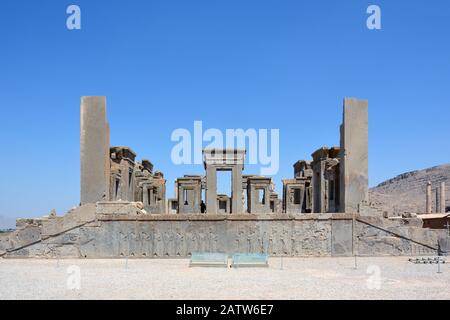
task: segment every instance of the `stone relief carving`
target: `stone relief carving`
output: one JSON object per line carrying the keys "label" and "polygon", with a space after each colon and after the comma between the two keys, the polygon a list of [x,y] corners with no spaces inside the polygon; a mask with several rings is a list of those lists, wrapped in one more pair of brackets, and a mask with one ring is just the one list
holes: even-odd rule
{"label": "stone relief carving", "polygon": [[142,256],[152,256],[153,254],[153,237],[152,233],[142,232],[141,233],[141,252]]}
{"label": "stone relief carving", "polygon": [[300,255],[301,249],[301,235],[300,231],[296,230],[291,234],[291,255],[296,256]]}
{"label": "stone relief carving", "polygon": [[204,252],[205,250],[205,244],[206,236],[201,230],[198,234],[198,248],[199,252]]}
{"label": "stone relief carving", "polygon": [[162,257],[163,255],[163,248],[162,237],[161,233],[157,231],[156,233],[155,231],[154,244],[154,250],[153,255],[156,257]]}
{"label": "stone relief carving", "polygon": [[244,231],[240,228],[238,228],[237,231],[237,236],[235,240],[235,248],[237,252],[242,252],[244,249]]}
{"label": "stone relief carving", "polygon": [[[194,252],[259,253],[266,253],[273,256],[294,256],[327,255],[330,245],[329,236],[331,229],[329,223],[316,221],[306,221],[289,224],[271,221],[266,223],[239,222],[227,229],[217,229],[215,225],[201,224],[164,223],[152,225],[144,224],[139,225],[135,223],[127,225],[120,225],[120,228],[113,229],[116,233],[115,241],[108,247],[110,251],[107,256],[130,257],[152,257],[156,258],[169,257],[187,257]],[[427,254],[433,253],[433,249],[422,246],[412,246],[406,241],[392,240],[385,238],[377,253],[383,250],[387,252],[402,254],[411,252],[415,253],[420,252]],[[371,247],[372,240],[366,236],[358,238],[358,250],[362,252],[374,251]],[[101,247],[84,246],[82,252],[87,252],[89,256],[101,250],[106,250]],[[96,235],[92,233],[91,238]],[[52,255],[49,251],[47,255]]]}
{"label": "stone relief carving", "polygon": [[119,256],[128,256],[128,235],[121,232],[119,232]]}
{"label": "stone relief carving", "polygon": [[271,229],[271,233],[269,237],[269,254],[276,255],[277,253],[276,244],[277,238],[277,234],[278,232],[276,227],[272,227]]}
{"label": "stone relief carving", "polygon": [[289,249],[288,245],[289,241],[289,232],[285,229],[283,229],[280,239],[280,246],[281,254],[286,255],[290,254],[289,253]]}
{"label": "stone relief carving", "polygon": [[170,256],[171,250],[172,236],[170,232],[169,231],[165,231],[162,236],[163,248],[163,256]]}
{"label": "stone relief carving", "polygon": [[254,233],[252,229],[248,234],[247,237],[247,241],[246,252],[249,253],[253,252],[253,247],[252,249],[253,243]]}
{"label": "stone relief carving", "polygon": [[129,254],[130,256],[134,256],[136,255],[136,251],[137,237],[135,233],[133,232],[131,232],[129,236]]}
{"label": "stone relief carving", "polygon": [[212,228],[209,228],[208,234],[208,238],[209,250],[210,252],[214,252],[216,251],[218,246],[217,247],[218,238],[217,234],[215,232],[214,233]]}
{"label": "stone relief carving", "polygon": [[178,256],[183,256],[186,254],[186,250],[184,245],[185,243],[184,239],[184,235],[180,229],[178,228],[176,229],[175,240],[175,255]]}
{"label": "stone relief carving", "polygon": [[[156,231],[157,232],[145,231],[130,231],[128,232],[120,231],[118,235],[118,255],[128,257],[140,256],[143,257],[169,257],[174,256],[181,257],[190,255],[193,252],[216,252],[219,246],[219,236],[215,231],[213,227],[203,230],[187,232],[179,227],[174,230]],[[239,228],[235,240],[236,252],[257,253],[264,253],[270,251],[275,253],[279,251],[277,241],[281,241],[282,246],[282,250],[286,251],[285,246],[285,239],[282,240],[276,239],[277,229],[274,228],[271,235],[265,231],[261,233],[258,227],[251,227],[247,226],[245,229]]]}
{"label": "stone relief carving", "polygon": [[189,239],[189,245],[190,243],[189,250],[189,254],[191,254],[198,251],[198,241],[197,234],[193,232],[189,232],[191,233],[188,233]]}

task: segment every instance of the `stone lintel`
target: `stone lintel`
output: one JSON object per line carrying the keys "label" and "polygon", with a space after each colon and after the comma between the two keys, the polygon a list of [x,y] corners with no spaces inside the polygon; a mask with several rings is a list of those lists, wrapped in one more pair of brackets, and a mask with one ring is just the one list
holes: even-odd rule
{"label": "stone lintel", "polygon": [[247,178],[248,183],[253,184],[270,184],[272,180],[270,177],[256,176],[252,176]]}
{"label": "stone lintel", "polygon": [[149,172],[152,173],[153,171],[153,167],[154,167],[151,161],[146,159],[143,159],[141,162],[142,165],[144,169],[145,169]]}
{"label": "stone lintel", "polygon": [[126,146],[112,146],[114,147],[110,147],[110,151],[111,157],[113,161],[120,162],[122,159],[134,164],[135,159],[136,157],[136,153],[130,148]]}
{"label": "stone lintel", "polygon": [[238,164],[242,164],[242,170],[244,169],[244,165],[246,150],[244,149],[203,149],[204,161],[204,168],[206,169],[208,165],[212,165],[218,167],[219,170],[222,166],[225,170],[228,166],[232,166]]}
{"label": "stone lintel", "polygon": [[311,155],[314,161],[318,161],[321,159],[327,158],[328,157],[328,153],[329,149],[327,146],[323,146],[312,153],[312,155]]}

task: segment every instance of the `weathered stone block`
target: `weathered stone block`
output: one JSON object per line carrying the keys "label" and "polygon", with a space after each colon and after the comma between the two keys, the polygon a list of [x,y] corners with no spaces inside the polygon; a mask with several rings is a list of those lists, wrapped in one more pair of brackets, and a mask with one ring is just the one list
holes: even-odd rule
{"label": "weathered stone block", "polygon": [[368,101],[351,98],[345,98],[344,102],[343,121],[341,126],[340,167],[340,206],[341,212],[353,213],[357,213],[361,204],[368,201]]}
{"label": "weathered stone block", "polygon": [[334,256],[348,256],[352,255],[353,251],[353,220],[332,220],[331,227],[331,235],[332,239],[331,254]]}
{"label": "weathered stone block", "polygon": [[106,97],[92,96],[90,97],[81,97],[80,120],[80,147],[81,179],[80,181],[81,185],[80,204],[93,203],[104,200],[109,200],[110,161],[109,150],[109,126],[107,122],[106,111]]}
{"label": "weathered stone block", "polygon": [[439,255],[446,256],[448,256],[450,251],[450,237],[446,236],[441,236],[438,241],[439,249]]}

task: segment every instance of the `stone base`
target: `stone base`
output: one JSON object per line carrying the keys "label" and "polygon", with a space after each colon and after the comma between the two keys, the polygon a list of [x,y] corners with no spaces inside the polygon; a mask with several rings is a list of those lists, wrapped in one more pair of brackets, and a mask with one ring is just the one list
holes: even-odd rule
{"label": "stone base", "polygon": [[166,215],[144,214],[134,203],[122,202],[104,202],[78,208],[63,217],[35,220],[10,234],[0,237],[0,249],[4,257],[83,258],[166,258],[188,257],[194,252],[220,252],[229,254],[244,253],[256,253],[274,256],[347,256],[436,255],[438,251],[438,240],[445,235],[445,230],[424,229],[420,219],[391,220],[379,217],[344,214],[265,214],[260,215],[246,214],[239,215],[199,214],[170,214]]}

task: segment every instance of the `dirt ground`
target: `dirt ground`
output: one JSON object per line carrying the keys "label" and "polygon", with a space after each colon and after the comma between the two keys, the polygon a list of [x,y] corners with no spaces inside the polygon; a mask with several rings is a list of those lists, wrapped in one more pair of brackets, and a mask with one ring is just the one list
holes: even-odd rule
{"label": "dirt ground", "polygon": [[0,259],[0,299],[177,299],[181,300],[200,299],[370,299],[450,299],[450,261],[440,267],[442,273],[438,273],[438,266],[434,264],[414,264],[408,261],[408,257],[391,257],[387,258],[357,258],[355,267],[355,258],[270,258],[269,268],[233,268],[189,267],[188,259],[128,260],[38,260],[32,259],[20,260]]}

